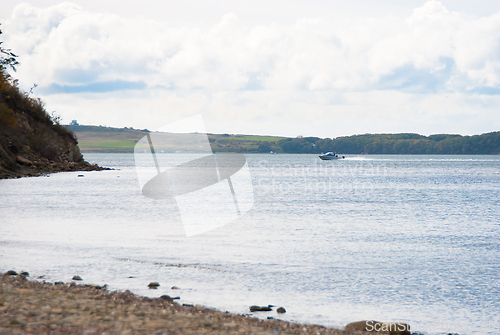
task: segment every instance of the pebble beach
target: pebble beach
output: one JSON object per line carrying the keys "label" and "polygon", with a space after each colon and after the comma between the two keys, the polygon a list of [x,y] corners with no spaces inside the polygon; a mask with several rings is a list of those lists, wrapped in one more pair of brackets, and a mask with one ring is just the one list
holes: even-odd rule
{"label": "pebble beach", "polygon": [[0,334],[207,334],[355,334],[360,332],[323,327],[316,325],[305,325],[281,321],[273,319],[263,320],[249,316],[233,314],[199,306],[183,306],[166,296],[154,299],[137,296],[128,291],[122,292],[110,292],[105,287],[72,283],[51,283],[27,279],[27,275],[8,274],[0,275]]}

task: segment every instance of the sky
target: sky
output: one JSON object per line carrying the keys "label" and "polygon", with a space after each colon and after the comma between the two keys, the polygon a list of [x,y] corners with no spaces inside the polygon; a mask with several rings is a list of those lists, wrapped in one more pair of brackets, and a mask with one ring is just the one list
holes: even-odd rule
{"label": "sky", "polygon": [[47,111],[61,117],[63,124],[75,120],[82,124],[155,130],[178,120],[202,113],[208,133],[215,133],[334,137],[370,133],[417,133],[425,135],[444,133],[472,135],[500,130],[500,1],[478,0],[419,1],[415,0],[346,1],[328,0],[259,0],[251,1],[229,0],[109,1],[85,0],[70,1],[35,0],[27,2],[9,1],[1,6],[0,19],[3,45],[19,55],[20,67],[12,75],[19,80],[21,88],[44,101]]}

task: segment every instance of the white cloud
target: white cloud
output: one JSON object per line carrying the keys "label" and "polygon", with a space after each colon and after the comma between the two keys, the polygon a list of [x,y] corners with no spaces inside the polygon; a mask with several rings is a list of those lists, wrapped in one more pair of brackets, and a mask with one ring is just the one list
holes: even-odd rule
{"label": "white cloud", "polygon": [[162,85],[186,89],[199,88],[212,90],[245,88],[251,76],[257,74],[265,89],[324,89],[357,90],[370,88],[382,76],[390,74],[402,66],[411,65],[416,69],[433,73],[443,68],[442,58],[451,58],[456,62],[458,71],[473,81],[468,84],[495,86],[499,84],[500,13],[489,17],[472,21],[464,18],[459,14],[450,12],[439,2],[428,1],[407,19],[346,20],[342,22],[331,22],[321,19],[298,19],[293,26],[274,25],[249,27],[240,26],[234,14],[225,14],[220,22],[208,29],[193,26],[171,28],[164,24],[142,19],[124,19],[112,14],[91,13],[69,2],[40,10],[23,3],[15,8],[12,18],[6,24],[10,33],[9,43],[20,53],[26,72],[43,85],[52,83],[69,84],[111,80],[146,81],[152,85]]}
{"label": "white cloud", "polygon": [[455,58],[459,70],[466,73],[472,81],[469,85],[482,85],[499,87],[500,83],[500,12],[490,16],[474,21],[468,23],[460,37],[457,44],[457,48]]}
{"label": "white cloud", "polygon": [[[38,8],[25,4],[18,5],[3,26],[7,45],[22,56],[18,76],[25,85],[39,84],[47,99],[73,118],[86,107],[106,106],[108,114],[95,117],[111,125],[124,126],[120,122],[139,122],[141,127],[154,128],[130,115],[125,118],[117,109],[133,110],[125,106],[148,106],[157,117],[166,109],[183,109],[186,113],[206,111],[239,132],[257,132],[266,121],[277,123],[281,116],[287,118],[287,130],[276,129],[275,133],[293,135],[306,121],[328,131],[315,118],[325,121],[341,120],[362,124],[369,119],[374,132],[392,125],[386,131],[425,131],[436,118],[428,116],[434,113],[453,123],[447,109],[463,113],[468,108],[478,115],[491,115],[492,108],[498,108],[496,96],[486,97],[480,93],[500,95],[500,12],[483,18],[476,18],[449,10],[438,1],[428,1],[407,17],[390,16],[371,18],[349,17],[332,21],[326,18],[299,18],[292,24],[243,24],[234,13],[225,14],[219,22],[209,27],[192,24],[170,26],[166,23],[142,18],[127,18],[107,13],[94,13],[69,2],[45,8]],[[472,102],[487,98],[489,107],[478,109]],[[467,133],[466,126],[457,122],[456,128]],[[315,128],[298,133],[314,135]],[[67,105],[76,99],[82,107]],[[237,123],[243,119],[248,131]],[[455,99],[442,100],[450,94]],[[92,94],[78,92],[100,92],[108,93]],[[120,93],[124,88],[130,93]]]}

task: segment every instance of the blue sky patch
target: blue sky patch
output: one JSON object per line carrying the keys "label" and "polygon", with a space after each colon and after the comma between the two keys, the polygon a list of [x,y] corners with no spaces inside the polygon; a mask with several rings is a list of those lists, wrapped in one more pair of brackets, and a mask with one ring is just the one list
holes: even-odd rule
{"label": "blue sky patch", "polygon": [[449,80],[455,68],[455,63],[452,58],[444,57],[439,60],[444,66],[442,69],[432,72],[427,69],[416,69],[413,64],[407,64],[394,70],[391,74],[381,77],[377,86],[378,89],[387,89],[407,91],[418,93],[434,93],[444,88],[444,84]]}
{"label": "blue sky patch", "polygon": [[500,95],[500,88],[498,87],[480,87],[473,89],[468,91],[468,92],[481,94],[482,95]]}
{"label": "blue sky patch", "polygon": [[98,82],[80,85],[64,85],[52,84],[48,86],[40,88],[41,93],[46,94],[58,94],[63,93],[67,94],[82,93],[102,93],[118,91],[125,90],[134,90],[143,89],[147,86],[144,82],[140,81],[126,81],[118,80],[116,81]]}

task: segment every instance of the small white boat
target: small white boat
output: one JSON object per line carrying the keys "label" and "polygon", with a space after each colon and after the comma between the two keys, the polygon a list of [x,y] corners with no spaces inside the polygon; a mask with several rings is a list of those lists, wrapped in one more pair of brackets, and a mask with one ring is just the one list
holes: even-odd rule
{"label": "small white boat", "polygon": [[331,160],[342,159],[346,158],[344,156],[340,156],[335,153],[329,152],[328,153],[320,155],[319,158],[323,160]]}

